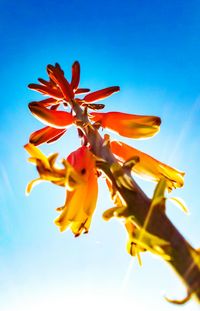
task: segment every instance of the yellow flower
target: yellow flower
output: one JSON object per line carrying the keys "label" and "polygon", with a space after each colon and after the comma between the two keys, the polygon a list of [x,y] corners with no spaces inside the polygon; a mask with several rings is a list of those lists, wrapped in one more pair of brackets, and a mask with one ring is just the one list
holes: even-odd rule
{"label": "yellow flower", "polygon": [[70,227],[75,236],[79,236],[82,232],[87,233],[89,229],[91,221],[92,216],[96,206],[97,196],[98,192],[97,177],[94,157],[87,147],[83,146],[70,154],[68,158],[69,163],[73,166],[76,171],[84,180],[72,191],[67,190],[67,196],[66,201],[63,207],[56,209],[61,212],[60,216],[55,220],[55,224],[60,227],[60,231],[64,231],[68,227]]}
{"label": "yellow flower", "polygon": [[67,196],[66,201],[63,207],[56,208],[61,212],[60,216],[55,220],[55,224],[60,227],[60,231],[64,231],[69,226],[76,237],[82,233],[82,232],[87,233],[90,226],[92,216],[96,206],[97,196],[98,193],[97,176],[94,157],[87,147],[83,146],[79,148],[68,156],[67,160],[63,160],[64,169],[59,168],[54,164],[58,154],[56,154],[46,157],[38,148],[31,144],[26,144],[25,148],[31,156],[28,160],[37,166],[38,172],[40,176],[28,184],[26,192],[29,194],[33,186],[40,181],[48,181],[60,186],[66,187],[67,191],[66,190]]}

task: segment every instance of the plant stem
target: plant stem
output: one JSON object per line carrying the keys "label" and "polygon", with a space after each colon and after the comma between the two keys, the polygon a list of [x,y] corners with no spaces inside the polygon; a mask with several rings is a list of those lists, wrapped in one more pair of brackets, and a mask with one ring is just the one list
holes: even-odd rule
{"label": "plant stem", "polygon": [[[171,258],[167,261],[170,265],[177,273],[187,288],[188,295],[197,299],[200,304],[200,253],[192,247],[184,238],[175,226],[171,222],[166,215],[164,209],[154,208],[151,212],[151,216],[149,221],[145,230],[151,234],[169,243],[170,247],[163,246],[163,252]],[[139,226],[143,227],[146,218],[149,212],[151,201],[130,175],[133,183],[134,191],[132,191],[123,186],[119,188],[116,184],[110,169],[113,163],[118,163],[108,146],[100,135],[98,131],[89,121],[87,115],[73,99],[70,104],[76,115],[78,125],[86,135],[87,139],[91,146],[91,150],[97,158],[104,160],[99,162],[98,166],[115,184],[117,190],[123,198]],[[126,170],[122,166],[122,170],[127,174]]]}

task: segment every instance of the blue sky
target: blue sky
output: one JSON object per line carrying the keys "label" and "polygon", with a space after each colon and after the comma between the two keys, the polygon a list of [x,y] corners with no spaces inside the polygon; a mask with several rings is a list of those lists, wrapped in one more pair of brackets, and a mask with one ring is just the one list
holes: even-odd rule
{"label": "blue sky", "polygon": [[[185,187],[174,192],[185,200],[190,210],[190,216],[186,216],[169,204],[168,215],[185,236],[195,247],[199,247],[199,180],[200,168],[199,164],[200,142],[200,93],[199,89],[200,53],[200,5],[198,0],[184,1],[103,1],[12,1],[0,0],[1,72],[1,90],[0,139],[1,147],[0,164],[0,306],[2,311],[25,310],[54,310],[60,308],[64,310],[72,307],[76,310],[115,307],[131,308],[139,310],[180,310],[177,306],[169,305],[163,298],[164,294],[174,298],[182,298],[185,294],[184,288],[172,270],[159,259],[149,254],[143,256],[143,268],[138,267],[136,260],[131,260],[125,250],[126,237],[122,227],[115,219],[108,224],[102,220],[101,213],[112,205],[104,183],[100,182],[99,201],[89,235],[75,239],[69,231],[61,234],[52,222],[56,216],[55,208],[63,203],[65,194],[63,190],[53,185],[43,184],[34,189],[29,197],[25,197],[24,193],[27,182],[37,176],[34,167],[26,162],[27,155],[23,148],[31,132],[42,126],[30,114],[27,107],[28,102],[41,98],[40,95],[28,90],[27,83],[36,82],[38,77],[46,77],[45,68],[48,63],[59,62],[64,68],[68,77],[74,60],[80,60],[82,70],[81,85],[94,90],[113,85],[120,85],[121,91],[105,101],[107,110],[115,110],[133,113],[159,115],[162,119],[161,131],[157,136],[149,140],[128,142],[140,149],[186,172]],[[79,144],[72,129],[59,143],[41,148],[46,154],[60,150],[60,157],[65,157]],[[152,195],[154,185],[137,179],[149,196]],[[182,310],[197,310],[197,305],[191,301]]]}

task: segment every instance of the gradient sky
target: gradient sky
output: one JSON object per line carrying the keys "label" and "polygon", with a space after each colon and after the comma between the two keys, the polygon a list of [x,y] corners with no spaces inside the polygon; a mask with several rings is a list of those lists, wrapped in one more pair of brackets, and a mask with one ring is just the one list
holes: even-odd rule
{"label": "gradient sky", "polygon": [[[27,155],[23,148],[31,132],[41,127],[40,123],[32,117],[27,108],[27,103],[42,97],[27,89],[27,83],[36,82],[38,77],[46,77],[45,67],[49,63],[60,62],[68,77],[74,60],[80,60],[82,70],[81,85],[94,90],[113,85],[120,85],[121,91],[105,101],[107,110],[115,110],[133,113],[158,115],[163,119],[160,133],[152,139],[141,141],[131,141],[132,145],[186,172],[185,187],[174,193],[184,199],[190,210],[190,215],[186,216],[175,207],[168,204],[167,213],[171,219],[193,246],[199,247],[200,226],[199,207],[200,103],[200,23],[200,4],[198,0],[182,1],[144,1],[129,0],[121,1],[32,1],[15,1],[0,0],[1,75],[0,156],[0,305],[1,311],[49,310],[91,310],[111,307],[143,311],[148,310],[174,311],[178,310],[189,311],[199,309],[195,302],[190,302],[182,307],[173,306],[164,300],[163,295],[173,298],[184,298],[185,290],[178,278],[167,264],[151,254],[142,255],[143,267],[139,268],[136,259],[132,260],[125,250],[126,235],[121,224],[114,220],[109,223],[103,221],[101,216],[103,211],[112,206],[104,181],[100,182],[99,201],[89,234],[75,239],[69,230],[61,234],[53,223],[56,216],[55,208],[63,204],[65,197],[64,190],[54,185],[42,184],[33,190],[29,197],[25,197],[25,189],[27,182],[37,176],[35,168],[26,162]],[[43,152],[50,153],[59,151],[61,158],[66,156],[79,145],[71,128],[67,135],[56,144],[42,147]],[[145,191],[151,196],[154,185],[137,179]]]}

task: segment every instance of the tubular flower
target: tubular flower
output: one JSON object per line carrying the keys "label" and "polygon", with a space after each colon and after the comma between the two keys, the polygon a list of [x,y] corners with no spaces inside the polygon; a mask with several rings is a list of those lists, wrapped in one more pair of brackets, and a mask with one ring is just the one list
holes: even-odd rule
{"label": "tubular flower", "polygon": [[70,227],[75,236],[79,236],[82,232],[87,233],[89,229],[91,221],[92,216],[96,206],[97,196],[98,192],[97,177],[94,157],[87,147],[82,146],[68,156],[67,160],[81,177],[83,181],[72,191],[67,191],[67,196],[66,201],[63,207],[56,209],[61,212],[60,216],[55,220],[55,224],[60,227],[60,231],[64,231],[68,227]]}
{"label": "tubular flower", "polygon": [[31,144],[26,144],[25,148],[30,155],[29,161],[37,166],[37,170],[40,176],[36,179],[30,182],[27,187],[26,193],[29,194],[35,184],[42,181],[48,181],[60,186],[66,187],[67,191],[66,190],[67,197],[64,206],[56,209],[61,212],[60,216],[55,220],[55,224],[60,227],[60,231],[64,231],[69,226],[76,237],[82,233],[82,232],[87,233],[89,229],[93,213],[95,209],[96,205],[98,191],[97,178],[94,156],[87,147],[83,146],[70,154],[66,160],[63,160],[64,169],[56,168],[55,162],[58,154],[54,154],[48,157],[45,156],[38,148]]}
{"label": "tubular flower", "polygon": [[50,143],[54,142],[55,141],[61,137],[66,131],[66,129],[60,129],[54,128],[47,126],[43,128],[34,132],[30,135],[29,142],[37,146],[45,142]]}
{"label": "tubular flower", "polygon": [[103,113],[91,112],[91,120],[97,123],[104,128],[106,128],[122,136],[136,139],[147,138],[154,136],[159,130],[161,122],[160,118],[155,116],[143,116],[124,113],[118,112],[111,112]]}
{"label": "tubular flower", "polygon": [[185,173],[180,171],[165,164],[159,161],[145,153],[142,152],[122,142],[112,141],[110,144],[112,152],[123,161],[126,161],[134,157],[139,157],[139,161],[132,167],[132,171],[145,179],[157,182],[164,177],[166,180],[168,189],[171,190],[174,188],[181,187],[184,185],[184,177]]}
{"label": "tubular flower", "polygon": [[71,113],[65,112],[66,111],[61,111],[51,110],[34,103],[30,103],[29,106],[29,108],[34,116],[42,122],[47,125],[58,129],[65,129],[73,123],[74,118]]}

